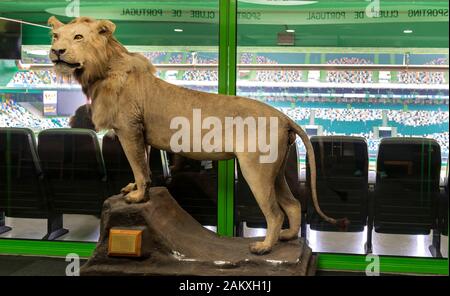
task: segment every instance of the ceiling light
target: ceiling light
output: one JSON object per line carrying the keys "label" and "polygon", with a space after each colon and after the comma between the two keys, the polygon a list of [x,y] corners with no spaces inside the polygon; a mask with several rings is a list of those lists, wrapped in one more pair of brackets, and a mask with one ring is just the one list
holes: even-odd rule
{"label": "ceiling light", "polygon": [[183,29],[177,28],[173,30],[176,32],[183,32]]}
{"label": "ceiling light", "polygon": [[405,29],[403,32],[403,33],[408,34],[414,33],[413,32],[413,30],[409,29]]}
{"label": "ceiling light", "polygon": [[290,33],[294,33],[296,31],[293,29],[286,29],[286,32]]}

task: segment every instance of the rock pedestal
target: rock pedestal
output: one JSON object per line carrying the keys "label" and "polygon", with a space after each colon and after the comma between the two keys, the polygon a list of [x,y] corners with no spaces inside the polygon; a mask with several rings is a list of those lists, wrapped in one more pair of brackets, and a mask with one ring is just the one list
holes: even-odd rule
{"label": "rock pedestal", "polygon": [[[134,204],[127,204],[122,195],[110,197],[104,202],[101,221],[100,238],[93,255],[82,267],[80,271],[81,275],[199,275],[212,276],[216,275],[231,276],[241,275],[252,276],[283,275],[291,276],[314,275],[316,268],[316,257],[303,239],[286,242],[278,242],[270,253],[265,255],[255,255],[249,252],[249,243],[264,238],[238,238],[220,237],[200,224],[178,205],[165,187],[155,187],[150,189],[150,200],[144,203]],[[108,256],[108,246],[109,232],[112,227],[121,227],[126,228],[139,227],[144,229],[142,237],[142,254],[141,258],[113,257]]]}

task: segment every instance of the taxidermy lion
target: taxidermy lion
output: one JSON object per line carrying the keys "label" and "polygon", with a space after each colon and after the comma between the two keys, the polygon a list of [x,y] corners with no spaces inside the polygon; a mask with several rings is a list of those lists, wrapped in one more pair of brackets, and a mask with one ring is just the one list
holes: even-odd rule
{"label": "taxidermy lion", "polygon": [[[290,145],[294,143],[298,134],[306,146],[311,169],[311,186],[313,203],[318,214],[330,223],[345,227],[348,222],[345,218],[336,220],[325,215],[319,207],[316,192],[316,170],[314,152],[307,134],[293,121],[281,112],[261,102],[237,96],[229,96],[196,91],[170,84],[156,77],[154,66],[141,54],[131,53],[113,37],[115,26],[111,21],[80,17],[65,25],[52,16],[48,21],[52,28],[52,44],[49,56],[58,75],[74,77],[81,85],[83,91],[92,101],[92,119],[97,130],[106,129],[114,130],[120,141],[132,169],[135,180],[121,190],[128,202],[137,203],[147,200],[150,183],[150,173],[147,160],[146,149],[147,145],[163,150],[177,152],[183,156],[198,160],[224,160],[237,158],[243,175],[250,187],[267,222],[267,233],[264,241],[250,244],[250,252],[257,254],[263,254],[269,252],[278,240],[290,240],[297,237],[300,228],[301,210],[300,203],[293,196],[285,180],[284,169]],[[192,142],[188,139],[183,144],[185,149],[172,149],[171,137],[177,132],[171,124],[174,118],[186,118],[188,122],[193,122],[195,113],[201,112],[203,118],[214,118],[208,122],[222,124],[226,118],[264,118],[276,119],[275,130],[267,130],[254,136],[236,138],[236,142],[222,144],[209,151],[195,147],[196,136],[201,138],[201,133],[194,134]],[[274,160],[267,162],[260,161],[265,152],[237,149],[238,144],[250,148],[253,141],[270,139],[275,139],[274,148],[278,151]],[[285,213],[288,218],[290,228],[281,230]],[[221,125],[221,134],[230,132],[229,126]]]}

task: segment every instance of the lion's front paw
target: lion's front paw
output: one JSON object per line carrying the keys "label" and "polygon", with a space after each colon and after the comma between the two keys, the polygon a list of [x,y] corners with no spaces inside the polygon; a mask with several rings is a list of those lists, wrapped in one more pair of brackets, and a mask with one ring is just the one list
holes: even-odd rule
{"label": "lion's front paw", "polygon": [[142,202],[148,200],[148,196],[146,196],[142,190],[135,190],[130,192],[125,196],[126,203],[127,202],[132,203],[137,203]]}
{"label": "lion's front paw", "polygon": [[127,194],[137,189],[136,183],[129,183],[129,184],[121,189],[121,193],[126,194]]}
{"label": "lion's front paw", "polygon": [[257,255],[261,255],[269,253],[271,251],[272,247],[264,242],[254,242],[249,245],[250,252]]}

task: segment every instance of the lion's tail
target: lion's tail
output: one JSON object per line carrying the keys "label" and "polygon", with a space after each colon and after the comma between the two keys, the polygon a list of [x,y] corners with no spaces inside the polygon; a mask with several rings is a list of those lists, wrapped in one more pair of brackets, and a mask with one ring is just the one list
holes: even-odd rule
{"label": "lion's tail", "polygon": [[304,144],[306,149],[307,153],[308,160],[310,164],[311,188],[312,199],[313,201],[314,207],[318,214],[326,221],[334,225],[337,225],[341,230],[345,230],[349,224],[349,220],[347,218],[337,219],[332,218],[323,213],[319,205],[317,196],[316,183],[316,167],[315,156],[314,152],[313,147],[309,138],[305,131],[297,124],[293,120],[289,119],[290,121],[290,126],[293,131],[300,137]]}

